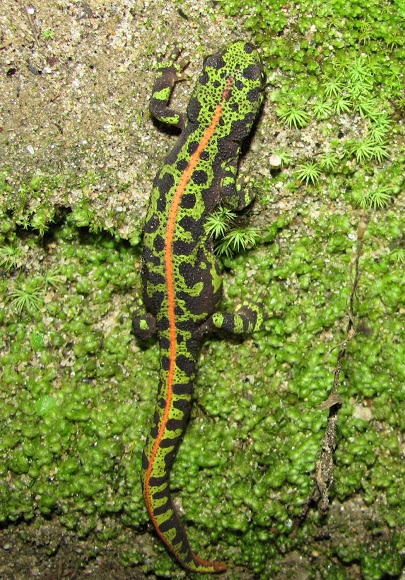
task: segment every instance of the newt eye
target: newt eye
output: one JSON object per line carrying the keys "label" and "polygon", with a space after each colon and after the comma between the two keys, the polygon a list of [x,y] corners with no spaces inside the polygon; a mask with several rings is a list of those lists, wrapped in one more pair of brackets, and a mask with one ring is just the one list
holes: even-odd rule
{"label": "newt eye", "polygon": [[253,45],[249,43],[245,43],[244,47],[244,51],[248,54],[251,54],[255,49]]}
{"label": "newt eye", "polygon": [[250,80],[257,80],[261,78],[261,67],[260,67],[256,64],[252,64],[243,70],[243,77]]}
{"label": "newt eye", "polygon": [[207,67],[211,67],[217,70],[222,69],[225,65],[225,64],[220,54],[215,54],[207,57],[204,61],[204,68]]}

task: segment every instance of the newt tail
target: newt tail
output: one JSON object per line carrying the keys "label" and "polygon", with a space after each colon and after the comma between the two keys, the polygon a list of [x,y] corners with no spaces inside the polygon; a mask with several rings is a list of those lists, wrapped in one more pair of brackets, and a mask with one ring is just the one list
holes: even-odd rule
{"label": "newt tail", "polygon": [[174,372],[169,366],[169,372],[162,371],[166,379],[164,387],[159,394],[159,410],[155,414],[155,424],[152,430],[143,455],[142,483],[146,506],[151,520],[157,533],[172,554],[185,569],[195,572],[206,573],[223,572],[227,566],[221,562],[208,561],[199,557],[192,551],[186,534],[175,507],[170,493],[169,484],[170,468],[183,436],[184,428],[187,423],[191,409],[191,396],[192,384],[173,384],[172,379]]}

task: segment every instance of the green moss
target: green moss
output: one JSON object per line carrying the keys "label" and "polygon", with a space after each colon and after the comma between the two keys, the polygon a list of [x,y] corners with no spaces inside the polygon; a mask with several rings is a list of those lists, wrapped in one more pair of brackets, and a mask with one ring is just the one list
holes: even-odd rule
{"label": "green moss", "polygon": [[[89,171],[85,174],[69,172],[63,173],[57,175],[40,172],[26,176],[14,175],[10,168],[0,173],[0,240],[14,241],[17,228],[29,229],[33,228],[40,236],[44,236],[53,223],[64,219],[69,207],[70,211],[68,218],[68,222],[78,227],[88,227],[93,234],[103,230],[107,221],[111,224],[109,229],[113,233],[122,226],[125,220],[126,214],[122,212],[99,213],[95,207],[89,201],[93,191],[97,191],[97,204],[108,199],[109,192],[105,191],[108,183],[114,183],[114,189],[115,193],[127,191],[129,184],[120,182],[116,175],[111,171]],[[134,244],[139,243],[139,219],[127,234]],[[76,191],[77,202],[72,207],[67,198],[67,192]],[[13,257],[8,254],[4,256],[8,260],[7,264],[14,265],[10,261]],[[3,251],[3,256],[8,247],[13,247],[8,244]],[[2,260],[2,250],[0,246],[0,260]]]}

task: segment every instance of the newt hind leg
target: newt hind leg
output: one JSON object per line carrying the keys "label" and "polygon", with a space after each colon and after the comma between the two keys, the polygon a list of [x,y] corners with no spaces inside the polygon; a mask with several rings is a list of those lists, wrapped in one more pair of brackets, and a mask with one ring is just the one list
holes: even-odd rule
{"label": "newt hind leg", "polygon": [[156,335],[156,321],[155,317],[151,314],[146,312],[142,312],[135,311],[132,322],[132,332],[139,340],[144,341]]}
{"label": "newt hind leg", "polygon": [[198,332],[199,336],[215,333],[222,332],[228,335],[248,335],[261,329],[264,321],[262,309],[261,305],[257,304],[251,304],[243,303],[240,307],[235,309],[235,312],[218,311],[213,313],[200,328]]}

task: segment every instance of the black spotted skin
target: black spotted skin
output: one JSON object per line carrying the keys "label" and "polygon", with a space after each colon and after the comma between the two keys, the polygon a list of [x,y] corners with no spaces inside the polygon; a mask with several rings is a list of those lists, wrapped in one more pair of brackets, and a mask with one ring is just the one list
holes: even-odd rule
{"label": "black spotted skin", "polygon": [[236,184],[237,166],[242,140],[248,136],[257,117],[263,100],[264,79],[262,63],[257,50],[247,42],[237,41],[204,60],[203,69],[191,96],[185,116],[168,107],[170,96],[182,67],[174,63],[161,69],[154,86],[150,106],[151,114],[160,121],[179,127],[182,132],[155,179],[143,233],[143,297],[147,312],[134,317],[134,333],[142,340],[157,332],[161,353],[159,393],[152,426],[143,454],[142,485],[147,510],[158,535],[181,565],[187,570],[206,573],[225,571],[225,563],[203,560],[193,552],[170,495],[169,482],[170,470],[189,419],[198,352],[205,334],[217,331],[240,334],[249,333],[260,327],[262,319],[259,307],[245,305],[236,313],[218,311],[222,290],[221,274],[213,252],[213,243],[207,231],[207,219],[220,203],[239,211],[252,201]]}

